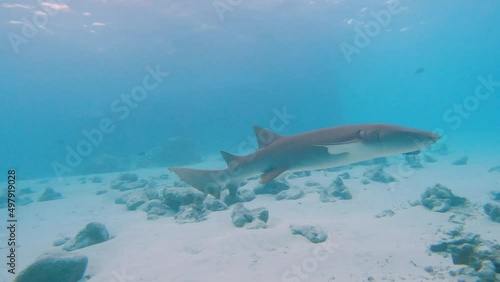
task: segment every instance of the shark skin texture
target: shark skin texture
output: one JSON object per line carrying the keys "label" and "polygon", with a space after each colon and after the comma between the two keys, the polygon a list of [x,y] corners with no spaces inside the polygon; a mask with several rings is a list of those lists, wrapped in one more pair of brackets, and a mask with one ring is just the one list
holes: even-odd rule
{"label": "shark skin texture", "polygon": [[222,156],[226,162],[228,167],[223,170],[204,170],[178,167],[168,168],[173,172],[183,181],[203,192],[220,199],[221,190],[228,189],[231,196],[235,195],[241,182],[253,176],[260,175],[260,182],[264,184],[287,172],[291,172],[331,168],[382,157],[400,154],[417,154],[419,150],[431,146],[439,140],[440,136],[432,132],[388,124],[358,124],[352,125],[325,128],[293,135],[284,136],[276,134],[269,130],[254,125],[254,129],[259,148],[251,154],[240,156],[221,151]]}

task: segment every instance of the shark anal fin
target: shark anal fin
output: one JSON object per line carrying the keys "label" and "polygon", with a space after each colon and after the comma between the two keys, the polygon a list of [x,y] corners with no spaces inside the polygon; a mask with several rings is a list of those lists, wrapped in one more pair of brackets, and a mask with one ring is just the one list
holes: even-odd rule
{"label": "shark anal fin", "polygon": [[264,184],[269,182],[274,179],[287,170],[285,167],[279,167],[281,168],[276,168],[268,171],[264,173],[261,177],[260,183]]}
{"label": "shark anal fin", "polygon": [[255,133],[259,149],[261,149],[267,146],[268,146],[280,138],[281,136],[267,129],[257,126],[253,126],[254,132]]}

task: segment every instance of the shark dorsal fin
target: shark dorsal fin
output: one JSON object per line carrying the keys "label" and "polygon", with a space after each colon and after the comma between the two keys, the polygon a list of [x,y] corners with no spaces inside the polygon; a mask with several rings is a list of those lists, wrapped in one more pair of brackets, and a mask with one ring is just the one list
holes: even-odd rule
{"label": "shark dorsal fin", "polygon": [[224,151],[220,151],[221,154],[223,158],[227,164],[229,166],[236,161],[240,157],[235,155],[234,155]]}
{"label": "shark dorsal fin", "polygon": [[280,138],[281,136],[267,129],[257,126],[253,126],[253,127],[256,137],[259,149],[263,148],[268,146]]}

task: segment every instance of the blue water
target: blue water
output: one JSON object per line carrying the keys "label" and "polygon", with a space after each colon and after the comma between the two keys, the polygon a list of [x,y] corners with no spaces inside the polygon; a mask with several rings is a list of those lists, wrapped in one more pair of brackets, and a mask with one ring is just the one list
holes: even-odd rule
{"label": "blue water", "polygon": [[[54,163],[65,165],[69,148],[75,149],[85,137],[81,131],[97,129],[103,119],[113,122],[114,131],[104,134],[102,139],[67,175],[79,173],[79,167],[91,164],[102,155],[125,157],[143,153],[163,140],[180,136],[188,139],[202,157],[224,150],[237,153],[239,145],[252,135],[252,124],[270,127],[278,109],[294,116],[280,130],[280,134],[291,134],[324,127],[362,122],[382,122],[439,131],[448,136],[475,137],[466,141],[473,143],[482,139],[499,140],[500,118],[500,83],[490,88],[479,100],[474,92],[481,83],[478,77],[500,82],[498,13],[500,9],[499,1],[409,1],[393,2],[397,10],[383,28],[373,14],[387,11],[388,5],[382,1],[233,1],[233,6],[216,1],[127,1],[71,1],[50,6],[37,1],[4,1],[0,7],[0,32],[3,36],[0,42],[0,137],[0,171],[15,167],[22,178],[55,177]],[[113,111],[113,102],[140,85],[148,74],[147,67],[169,73],[132,108]],[[368,43],[347,59],[341,48],[343,42],[355,47],[355,38],[371,21],[381,29],[373,31]],[[464,113],[457,113],[454,104],[469,103]],[[171,165],[166,158],[163,166]]]}

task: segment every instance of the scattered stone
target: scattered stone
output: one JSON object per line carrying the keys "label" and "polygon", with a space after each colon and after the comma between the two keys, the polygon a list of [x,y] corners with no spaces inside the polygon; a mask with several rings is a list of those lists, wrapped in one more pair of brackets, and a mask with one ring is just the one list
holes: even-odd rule
{"label": "scattered stone", "polygon": [[385,157],[382,157],[373,159],[365,161],[363,161],[356,164],[358,165],[372,166],[375,165],[384,165],[388,163],[387,158]]}
{"label": "scattered stone", "polygon": [[500,172],[500,165],[496,166],[495,166],[489,169],[488,172]]}
{"label": "scattered stone", "polygon": [[54,239],[53,246],[57,247],[63,245],[71,239],[70,237],[61,237],[59,238],[55,240]]}
{"label": "scattered stone", "polygon": [[117,176],[116,180],[112,181],[112,186],[113,184],[113,183],[117,183],[124,182],[129,183],[134,182],[138,180],[138,178],[137,174],[131,173],[123,173]]}
{"label": "scattered stone", "polygon": [[473,245],[468,243],[466,243],[459,245],[454,245],[448,246],[449,251],[451,255],[453,263],[456,265],[468,265],[476,269],[480,269],[481,262],[478,258]]}
{"label": "scattered stone", "polygon": [[170,176],[167,174],[162,174],[157,178],[160,180],[166,180],[170,179]]}
{"label": "scattered stone", "polygon": [[426,271],[428,273],[433,273],[434,271],[433,267],[431,266],[426,266],[425,268],[424,266],[424,271]]}
{"label": "scattered stone", "polygon": [[422,204],[420,200],[408,200],[408,204],[412,207],[414,207]]}
{"label": "scattered stone", "polygon": [[481,241],[480,236],[476,234],[467,234],[465,237],[458,239],[450,241],[446,241],[436,244],[432,244],[429,249],[433,252],[442,252],[449,251],[448,248],[450,246],[456,246],[464,244],[478,245]]}
{"label": "scattered stone", "polygon": [[320,200],[323,202],[333,202],[337,200],[338,199],[343,200],[347,200],[352,199],[352,195],[350,193],[348,189],[344,184],[342,179],[338,176],[330,185],[328,188],[323,188],[320,192]]}
{"label": "scattered stone", "polygon": [[279,201],[280,200],[296,200],[300,198],[304,195],[304,191],[299,187],[292,187],[292,188],[282,191],[276,195],[275,199]]}
{"label": "scattered stone", "polygon": [[480,239],[480,236],[476,234],[467,234],[465,237],[458,239],[443,242],[429,246],[432,252],[439,252],[445,255],[450,254],[454,264],[461,265],[467,265],[468,267],[458,270],[456,275],[464,275],[477,276],[481,275],[482,281],[497,281],[496,279],[490,280],[495,275],[495,272],[500,273],[500,245],[494,242]]}
{"label": "scattered stone", "polygon": [[104,225],[100,223],[94,222],[90,222],[92,223],[87,224],[85,228],[78,232],[78,234],[64,245],[63,250],[67,251],[71,251],[87,247],[96,244],[104,242],[110,239],[109,233]]}
{"label": "scattered stone", "polygon": [[435,144],[429,148],[429,151],[436,153],[440,155],[447,155],[449,152],[447,145],[441,142],[436,144]]}
{"label": "scattered stone", "polygon": [[250,210],[244,207],[243,204],[239,203],[235,205],[231,214],[232,221],[234,226],[240,228],[245,226],[250,229],[254,229],[267,228],[267,224],[269,213],[267,209],[262,207]]}
{"label": "scattered stone", "polygon": [[491,204],[488,203],[483,206],[484,210],[485,213],[489,216],[492,221],[500,223],[500,206]]}
{"label": "scattered stone", "polygon": [[466,198],[456,196],[452,193],[450,189],[440,184],[436,184],[435,186],[427,188],[425,192],[421,196],[422,205],[431,210],[437,212],[444,212],[448,211],[452,207],[461,206],[468,202]]}
{"label": "scattered stone", "polygon": [[500,191],[492,191],[491,194],[491,199],[495,201],[500,201]]}
{"label": "scattered stone", "polygon": [[178,187],[171,187],[163,189],[164,204],[176,211],[179,211],[180,207],[185,205],[196,204],[202,204],[206,196],[205,194],[191,187],[180,188]]}
{"label": "scattered stone", "polygon": [[103,181],[102,177],[98,176],[94,176],[90,179],[92,183],[102,183]]}
{"label": "scattered stone", "polygon": [[365,178],[362,178],[360,182],[364,185],[366,185],[370,183],[369,179]]}
{"label": "scattered stone", "polygon": [[150,185],[147,186],[149,187],[144,188],[144,194],[149,200],[160,199],[160,196],[158,190]]}
{"label": "scattered stone", "polygon": [[96,193],[96,195],[100,195],[108,193],[108,191],[106,190],[98,190]]}
{"label": "scattered stone", "polygon": [[317,182],[312,180],[308,180],[305,182],[305,186],[310,187],[317,186],[321,185]]}
{"label": "scattered stone", "polygon": [[33,202],[33,199],[30,197],[17,197],[17,205],[20,206],[24,206],[29,204]]}
{"label": "scattered stone", "polygon": [[203,221],[207,219],[206,216],[210,213],[203,206],[202,204],[189,204],[191,205],[186,205],[180,206],[180,208],[178,212],[175,216],[175,221],[180,224],[189,223],[199,222]]}
{"label": "scattered stone", "polygon": [[147,187],[144,189],[149,188],[157,188],[158,186],[158,182],[153,179],[153,180],[148,181]]}
{"label": "scattered stone", "polygon": [[17,195],[18,196],[26,195],[28,194],[32,194],[35,192],[29,187],[25,188],[20,189]]}
{"label": "scattered stone", "polygon": [[256,196],[253,190],[247,189],[239,189],[235,197],[232,197],[229,193],[225,194],[222,198],[224,203],[229,206],[230,205],[241,202],[249,202],[255,199]]}
{"label": "scattered stone", "polygon": [[273,180],[265,184],[261,184],[258,186],[254,188],[254,193],[257,194],[277,194],[282,191],[289,189],[290,187],[287,181],[285,180]]}
{"label": "scattered stone", "polygon": [[486,281],[496,281],[495,276],[496,278],[496,268],[492,261],[488,260],[485,260],[481,262],[481,267],[477,272],[478,277]]}
{"label": "scattered stone", "polygon": [[79,177],[78,180],[81,182],[79,183],[85,184],[87,182],[87,178],[82,176],[83,177]]}
{"label": "scattered stone", "polygon": [[306,177],[312,176],[311,175],[311,171],[302,171],[300,172],[295,172],[289,175],[288,178],[291,179]]}
{"label": "scattered stone", "polygon": [[387,209],[383,211],[375,216],[377,218],[387,217],[391,217],[395,215],[394,211],[390,209]]}
{"label": "scattered stone", "polygon": [[203,203],[206,209],[212,211],[219,211],[226,210],[228,209],[228,205],[223,202],[223,201],[216,199],[212,197],[206,197]]}
{"label": "scattered stone", "polygon": [[155,220],[159,218],[161,217],[155,214],[147,214],[147,220]]}
{"label": "scattered stone", "polygon": [[159,216],[165,215],[167,213],[168,209],[163,203],[161,200],[157,199],[152,199],[154,200],[151,200],[144,205],[143,209],[148,215],[153,214]]}
{"label": "scattered stone", "polygon": [[453,238],[455,238],[461,235],[463,231],[463,225],[460,225],[452,229],[442,232],[445,234]]}
{"label": "scattered stone", "polygon": [[53,188],[49,187],[47,187],[43,193],[38,199],[39,202],[46,201],[48,201],[60,199],[62,198],[62,194],[58,192],[56,192]]}
{"label": "scattered stone", "polygon": [[410,168],[418,169],[423,168],[422,163],[421,165],[420,157],[417,155],[404,155],[406,163],[407,163]]}
{"label": "scattered stone", "polygon": [[384,169],[384,165],[378,165],[378,166],[368,169],[363,175],[367,178],[373,181],[385,183],[388,183],[396,181],[396,179],[385,171]]}
{"label": "scattered stone", "polygon": [[19,274],[14,280],[14,282],[76,282],[83,278],[85,271],[87,267],[88,259],[86,256],[80,254],[58,253],[46,253],[37,258],[37,260],[22,271]]}
{"label": "scattered stone", "polygon": [[114,200],[115,204],[126,204],[127,201],[131,198],[135,196],[137,196],[137,194],[133,193],[129,193],[121,195]]}
{"label": "scattered stone", "polygon": [[324,242],[327,238],[328,237],[327,235],[320,226],[304,225],[290,225],[290,228],[292,232],[292,234],[298,234],[303,236],[313,243],[320,243]]}
{"label": "scattered stone", "polygon": [[143,179],[141,179],[139,180],[134,182],[128,183],[122,183],[119,187],[118,189],[121,191],[125,191],[142,188],[146,187],[147,183],[148,184],[147,180]]}
{"label": "scattered stone", "polygon": [[124,191],[141,188],[145,187],[148,183],[145,179],[138,180],[138,176],[136,174],[130,173],[121,173],[116,179],[111,182],[111,188],[117,190]]}
{"label": "scattered stone", "polygon": [[[324,171],[333,172],[338,172],[347,170],[352,169],[353,165],[343,165],[345,166],[335,167],[324,169]],[[357,163],[357,165],[363,165],[363,163]]]}
{"label": "scattered stone", "polygon": [[138,195],[134,197],[131,197],[127,200],[125,204],[128,210],[131,211],[135,210],[140,206],[146,202],[146,198],[141,195]]}
{"label": "scattered stone", "polygon": [[173,185],[175,187],[190,187],[190,185],[185,182],[181,181],[175,181]]}
{"label": "scattered stone", "polygon": [[437,162],[437,159],[432,156],[429,154],[423,154],[424,158],[425,161],[429,163],[432,163]]}
{"label": "scattered stone", "polygon": [[349,173],[347,172],[343,172],[345,173],[341,173],[339,176],[340,178],[345,179],[350,179],[351,177]]}
{"label": "scattered stone", "polygon": [[452,214],[448,219],[449,222],[461,225],[464,225],[467,218],[467,216],[463,214]]}
{"label": "scattered stone", "polygon": [[468,157],[466,156],[464,156],[452,162],[453,165],[466,165],[468,161]]}

